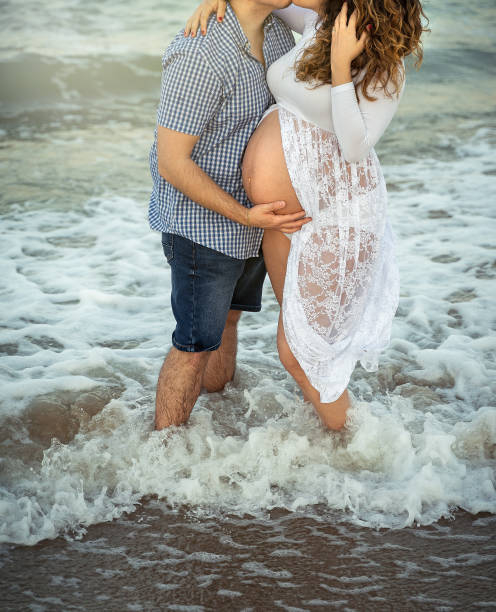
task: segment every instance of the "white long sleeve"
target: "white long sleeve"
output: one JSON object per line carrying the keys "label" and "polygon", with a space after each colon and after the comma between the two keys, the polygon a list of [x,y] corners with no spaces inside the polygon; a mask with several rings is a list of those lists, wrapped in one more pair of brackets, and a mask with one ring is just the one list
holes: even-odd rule
{"label": "white long sleeve", "polygon": [[[350,82],[334,87],[329,84],[324,84],[314,88],[311,84],[295,79],[295,64],[303,49],[314,40],[315,32],[318,16],[313,10],[292,6],[276,11],[286,23],[297,31],[303,26],[302,37],[294,47],[270,66],[267,73],[267,82],[277,104],[324,129],[335,133],[345,160],[349,162],[358,162],[365,158],[381,137],[391,121],[397,109],[403,93],[405,84],[404,79],[400,92],[389,97],[386,92],[392,89],[390,82],[386,87],[386,91],[378,84],[369,86],[369,93],[376,99],[370,102],[361,93],[359,102],[356,95],[354,83]],[[404,74],[404,61],[399,67]],[[363,75],[359,74],[355,80],[359,81]]]}
{"label": "white long sleeve", "polygon": [[369,90],[372,95],[378,99],[369,102],[362,94],[358,103],[353,82],[349,82],[335,87],[331,87],[332,113],[332,121],[336,135],[345,159],[349,162],[357,162],[365,158],[381,137],[391,121],[396,111],[404,90],[405,81],[403,81],[402,90],[391,98],[387,97],[383,89],[379,88]]}
{"label": "white long sleeve", "polygon": [[281,19],[294,31],[302,35],[305,25],[305,17],[310,15],[314,16],[315,12],[310,9],[297,6],[291,4],[290,6],[284,9],[278,9],[273,11],[272,13]]}

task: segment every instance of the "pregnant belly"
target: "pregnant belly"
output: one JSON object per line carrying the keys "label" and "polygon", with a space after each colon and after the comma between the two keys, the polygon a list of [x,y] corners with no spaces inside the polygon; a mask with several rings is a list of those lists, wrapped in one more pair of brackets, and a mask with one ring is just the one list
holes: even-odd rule
{"label": "pregnant belly", "polygon": [[286,206],[278,214],[284,214],[298,212],[302,209],[292,185],[285,161],[279,124],[278,111],[272,111],[259,125],[250,138],[243,158],[242,169],[243,183],[248,197],[253,204],[261,204],[281,200],[285,200]]}

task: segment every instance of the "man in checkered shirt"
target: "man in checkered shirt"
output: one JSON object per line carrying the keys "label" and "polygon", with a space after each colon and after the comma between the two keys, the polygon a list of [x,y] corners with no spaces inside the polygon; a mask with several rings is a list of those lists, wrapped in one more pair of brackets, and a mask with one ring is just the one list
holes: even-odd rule
{"label": "man in checkered shirt", "polygon": [[172,337],[173,345],[162,366],[157,387],[155,429],[186,422],[203,386],[208,391],[220,391],[234,375],[237,344],[237,325],[242,310],[255,312],[260,310],[262,287],[266,272],[260,249],[263,228],[292,232],[305,223],[304,213],[275,215],[275,211],[285,205],[278,202],[251,207],[242,185],[241,160],[246,144],[264,112],[273,101],[264,75],[270,64],[292,48],[294,41],[291,30],[270,11],[288,6],[288,0],[230,0],[222,24],[212,16],[205,36],[186,37],[180,32],[164,53],[161,97],[158,110],[155,140],[150,153],[150,167],[154,182],[149,209],[150,228],[161,232],[164,253],[171,268],[172,308],[177,324]]}

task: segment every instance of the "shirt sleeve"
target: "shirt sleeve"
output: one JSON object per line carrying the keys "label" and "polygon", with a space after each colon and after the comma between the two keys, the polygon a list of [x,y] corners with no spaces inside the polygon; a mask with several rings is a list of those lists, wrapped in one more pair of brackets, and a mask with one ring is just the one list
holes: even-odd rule
{"label": "shirt sleeve", "polygon": [[310,13],[314,14],[314,12],[308,9],[291,4],[288,8],[273,10],[273,14],[280,18],[283,21],[294,31],[302,35],[305,24],[305,16]]}
{"label": "shirt sleeve", "polygon": [[162,126],[176,131],[191,135],[201,135],[214,115],[222,100],[222,85],[220,79],[213,71],[207,63],[201,53],[195,51],[176,55],[163,61],[163,66],[160,101],[157,113],[157,123]]}
{"label": "shirt sleeve", "polygon": [[405,82],[404,79],[400,92],[389,97],[384,89],[376,86],[369,89],[370,94],[377,99],[373,101],[369,101],[362,95],[359,103],[356,95],[353,81],[335,87],[331,87],[332,115],[334,130],[345,159],[349,162],[357,162],[365,158],[381,137],[390,123],[397,109],[404,90]]}

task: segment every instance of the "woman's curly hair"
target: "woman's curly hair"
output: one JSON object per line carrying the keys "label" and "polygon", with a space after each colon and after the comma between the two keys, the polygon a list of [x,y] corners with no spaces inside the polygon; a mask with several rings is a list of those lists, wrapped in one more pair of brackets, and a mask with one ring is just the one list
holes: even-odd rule
{"label": "woman's curly hair", "polygon": [[[359,38],[367,25],[371,24],[370,34],[367,38],[364,51],[351,63],[353,77],[363,70],[364,74],[360,81],[362,93],[369,100],[376,100],[367,91],[372,83],[381,85],[390,97],[400,91],[404,77],[401,59],[413,53],[417,58],[415,66],[419,68],[423,57],[422,45],[420,39],[423,32],[428,30],[422,23],[422,16],[428,21],[419,0],[348,0],[348,16],[356,7],[357,13],[357,37]],[[299,81],[316,82],[316,87],[322,84],[330,84],[332,79],[330,58],[332,29],[334,22],[342,7],[344,0],[324,0],[314,42],[303,51],[296,63],[296,76]]]}

